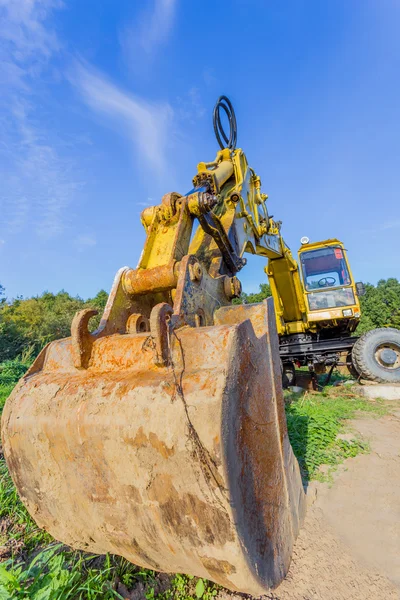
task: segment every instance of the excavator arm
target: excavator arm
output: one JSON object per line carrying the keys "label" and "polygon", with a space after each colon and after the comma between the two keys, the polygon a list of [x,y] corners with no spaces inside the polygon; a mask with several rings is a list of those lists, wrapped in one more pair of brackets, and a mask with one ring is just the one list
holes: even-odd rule
{"label": "excavator arm", "polygon": [[[160,206],[146,208],[142,214],[142,222],[148,235],[137,269],[126,272],[123,278],[123,288],[132,296],[150,292],[161,294],[165,301],[174,303],[180,271],[185,268],[184,256],[190,256],[191,272],[195,269],[207,278],[208,284],[198,296],[198,302],[194,314],[185,313],[177,306],[175,323],[180,313],[182,324],[200,323],[210,325],[214,323],[213,315],[216,309],[229,303],[241,294],[241,284],[236,275],[246,263],[245,253],[257,254],[268,259],[267,273],[274,298],[279,333],[286,333],[287,322],[306,321],[306,312],[297,263],[293,258],[280,233],[280,223],[269,217],[266,204],[267,196],[261,192],[261,180],[248,164],[245,153],[240,149],[225,147],[218,152],[214,161],[209,163],[199,163],[197,173],[193,179],[194,188],[184,196],[174,193],[165,195]],[[217,128],[220,121],[218,112],[213,125]],[[199,222],[197,230],[191,240],[195,221]],[[230,120],[235,122],[234,115],[230,114]]]}

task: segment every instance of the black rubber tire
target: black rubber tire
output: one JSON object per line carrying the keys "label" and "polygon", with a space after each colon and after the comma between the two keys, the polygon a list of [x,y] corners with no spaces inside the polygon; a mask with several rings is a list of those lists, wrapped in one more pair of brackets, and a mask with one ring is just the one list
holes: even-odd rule
{"label": "black rubber tire", "polygon": [[295,366],[293,362],[284,362],[282,365],[282,382],[283,388],[287,388],[287,387],[295,385],[296,379]]}
{"label": "black rubber tire", "polygon": [[352,355],[352,351],[351,350],[347,353],[346,360],[346,366],[350,376],[354,379],[357,380],[361,377],[359,373],[356,369],[353,363]]}
{"label": "black rubber tire", "polygon": [[353,365],[361,377],[368,380],[384,383],[400,383],[400,366],[397,368],[388,368],[382,365],[376,360],[375,353],[378,347],[386,344],[400,348],[400,330],[393,328],[379,328],[370,331],[362,335],[355,343],[352,350],[352,359]]}

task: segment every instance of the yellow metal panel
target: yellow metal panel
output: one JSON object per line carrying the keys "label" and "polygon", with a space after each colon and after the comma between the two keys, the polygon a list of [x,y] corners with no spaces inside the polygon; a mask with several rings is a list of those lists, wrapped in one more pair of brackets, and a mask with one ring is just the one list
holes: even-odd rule
{"label": "yellow metal panel", "polygon": [[359,309],[358,304],[354,304],[350,306],[344,306],[339,308],[325,309],[317,311],[313,311],[308,313],[308,318],[310,322],[315,321],[326,321],[334,319],[345,319],[347,320],[352,317],[343,317],[343,310],[352,309],[354,315]]}

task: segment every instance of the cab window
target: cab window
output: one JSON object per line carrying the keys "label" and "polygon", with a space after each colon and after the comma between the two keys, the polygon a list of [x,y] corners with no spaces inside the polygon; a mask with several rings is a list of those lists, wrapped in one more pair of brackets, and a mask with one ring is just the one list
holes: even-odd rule
{"label": "cab window", "polygon": [[338,247],[327,247],[316,250],[312,250],[301,253],[301,261],[304,283],[306,290],[316,290],[324,288],[339,287],[351,284],[349,273],[342,248]]}

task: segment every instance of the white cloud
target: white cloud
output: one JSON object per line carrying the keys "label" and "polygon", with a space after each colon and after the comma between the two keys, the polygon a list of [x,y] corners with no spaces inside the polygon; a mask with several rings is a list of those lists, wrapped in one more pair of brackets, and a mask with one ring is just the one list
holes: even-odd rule
{"label": "white cloud", "polygon": [[93,247],[97,244],[97,243],[96,239],[94,235],[86,234],[78,236],[74,241],[74,244],[80,252],[88,248]]}
{"label": "white cloud", "polygon": [[33,226],[39,237],[48,238],[60,234],[68,223],[65,214],[72,197],[81,185],[72,174],[74,162],[66,156],[60,157],[59,152],[51,143],[49,132],[36,123],[32,110],[26,100],[20,100],[13,110],[14,121],[8,136],[8,148],[4,154],[10,166],[10,171],[6,167],[2,175],[4,195],[0,202],[4,210],[3,219],[9,232],[14,233],[21,231],[28,225]]}
{"label": "white cloud", "polygon": [[137,54],[141,53],[140,59],[143,59],[143,52],[149,60],[155,55],[159,47],[166,42],[170,35],[174,21],[177,0],[153,0],[152,7],[143,12],[137,21],[125,27],[120,36],[120,42],[128,63],[134,66],[140,62]]}
{"label": "white cloud", "polygon": [[143,48],[148,53],[152,53],[157,45],[159,45],[167,39],[170,33],[173,24],[176,2],[176,0],[155,0],[154,5],[154,10],[146,15],[142,24],[139,34],[139,42]]}
{"label": "white cloud", "polygon": [[181,121],[189,121],[190,123],[194,123],[200,119],[205,115],[206,111],[201,98],[201,93],[199,88],[192,86],[184,96],[179,96],[176,98],[177,112],[178,116]]}
{"label": "white cloud", "polygon": [[1,223],[8,233],[20,232],[27,226],[33,227],[40,236],[51,237],[61,232],[65,226],[65,209],[70,202],[79,184],[71,174],[73,165],[71,159],[62,155],[65,146],[58,139],[55,143],[54,133],[45,125],[41,114],[47,91],[42,80],[50,61],[62,46],[48,23],[53,11],[64,6],[59,0],[0,0],[0,108],[2,116],[0,120],[0,177],[2,182],[0,198]]}
{"label": "white cloud", "polygon": [[167,163],[167,147],[173,113],[172,108],[166,103],[152,103],[136,95],[124,91],[111,82],[102,74],[87,65],[77,63],[70,76],[70,80],[79,90],[86,104],[95,112],[106,114],[110,118],[110,123],[122,129],[124,133],[132,142],[139,155],[143,157],[151,169],[162,175],[165,171]]}
{"label": "white cloud", "polygon": [[380,226],[380,230],[386,230],[391,229],[400,228],[400,219],[393,219],[392,221],[388,221],[384,223]]}
{"label": "white cloud", "polygon": [[43,65],[60,46],[55,33],[45,27],[45,22],[52,10],[63,7],[59,0],[0,0],[0,84],[7,84],[24,89],[30,87],[25,79],[36,76]]}

